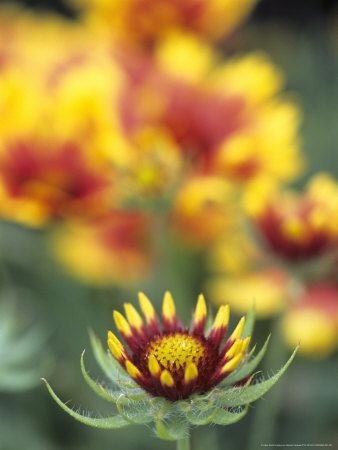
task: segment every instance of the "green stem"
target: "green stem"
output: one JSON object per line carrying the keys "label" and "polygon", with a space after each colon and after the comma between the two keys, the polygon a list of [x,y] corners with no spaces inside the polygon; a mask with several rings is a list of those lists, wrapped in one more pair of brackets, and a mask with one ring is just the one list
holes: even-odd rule
{"label": "green stem", "polygon": [[188,434],[185,438],[178,440],[177,439],[176,446],[176,450],[190,450],[190,435]]}
{"label": "green stem", "polygon": [[[256,403],[249,433],[248,450],[256,450],[262,444],[274,443],[276,431],[276,425],[283,388],[283,380],[280,380],[267,396],[264,401],[260,401]],[[271,369],[274,369],[284,363],[287,356],[287,350],[280,333],[280,317],[273,319],[272,328],[272,335],[271,342],[269,346],[267,354],[263,360],[263,365],[262,370],[264,374],[271,373]]]}

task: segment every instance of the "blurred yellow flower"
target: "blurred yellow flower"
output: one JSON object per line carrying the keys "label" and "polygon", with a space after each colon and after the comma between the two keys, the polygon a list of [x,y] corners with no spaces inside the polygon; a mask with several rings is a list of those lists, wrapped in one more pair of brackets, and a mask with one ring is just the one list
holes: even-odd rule
{"label": "blurred yellow flower", "polygon": [[161,198],[161,196],[169,195],[182,176],[183,163],[181,154],[176,144],[168,134],[158,129],[148,127],[144,127],[133,135],[130,141],[130,157],[128,165],[125,169],[122,182],[123,196],[127,198],[132,198],[142,200],[156,197]]}
{"label": "blurred yellow flower", "polygon": [[146,276],[149,270],[153,255],[150,243],[150,227],[149,218],[142,213],[134,211],[115,211],[100,218],[90,221],[69,222],[55,232],[50,241],[50,248],[57,259],[70,273],[88,282],[102,284],[125,284],[136,281]]}
{"label": "blurred yellow flower", "polygon": [[138,45],[149,45],[164,37],[170,32],[179,30],[197,33],[211,39],[216,39],[232,31],[235,26],[249,14],[252,8],[258,0],[114,0],[70,0],[70,2],[84,11],[87,21],[95,26],[107,28],[111,34],[120,39]]}
{"label": "blurred yellow flower", "polygon": [[241,274],[251,269],[254,264],[259,262],[263,257],[262,253],[258,245],[243,227],[241,221],[233,219],[233,229],[219,238],[209,249],[207,257],[208,267],[211,271],[216,273],[237,274]]}
{"label": "blurred yellow flower", "polygon": [[285,338],[288,344],[292,347],[295,343],[300,341],[300,352],[307,356],[316,357],[324,357],[333,352],[338,347],[338,289],[336,285],[327,283],[316,284],[309,286],[293,306],[289,308],[283,319],[282,327]]}
{"label": "blurred yellow flower", "polygon": [[269,317],[282,311],[288,303],[289,289],[288,284],[289,282],[286,274],[280,270],[274,269],[263,271],[224,276],[216,276],[209,279],[206,286],[206,290],[211,300],[218,305],[227,303],[231,306],[232,310],[239,314],[245,313],[250,310],[254,302],[257,316],[261,318]]}
{"label": "blurred yellow flower", "polygon": [[230,184],[226,181],[216,177],[200,176],[195,176],[187,180],[179,190],[174,200],[171,219],[175,230],[178,231],[185,241],[195,246],[200,247],[210,244],[222,235],[226,233],[232,225],[236,216],[234,210],[234,192]]}

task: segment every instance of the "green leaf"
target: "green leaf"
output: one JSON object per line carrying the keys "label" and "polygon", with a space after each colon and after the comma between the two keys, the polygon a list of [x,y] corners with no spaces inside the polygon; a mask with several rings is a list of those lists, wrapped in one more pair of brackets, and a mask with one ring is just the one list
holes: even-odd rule
{"label": "green leaf", "polygon": [[45,383],[50,394],[59,406],[71,416],[75,419],[87,425],[98,428],[107,429],[115,429],[125,427],[131,424],[119,415],[105,418],[92,418],[78,413],[73,410],[60,400],[59,398],[54,392],[48,383],[44,378],[43,380]]}
{"label": "green leaf", "polygon": [[184,416],[177,406],[166,416],[168,417],[163,420],[156,420],[156,432],[158,437],[165,440],[178,440],[182,439],[188,435],[189,431],[189,426]]}
{"label": "green leaf", "polygon": [[243,337],[245,338],[252,335],[253,330],[255,321],[255,303],[253,303],[252,307],[248,314],[246,316],[245,322],[242,334]]}
{"label": "green leaf", "polygon": [[248,407],[245,407],[242,411],[238,413],[232,412],[231,411],[219,408],[216,413],[212,421],[214,423],[218,425],[227,425],[232,424],[242,419],[246,414],[248,410]]}
{"label": "green leaf", "polygon": [[222,384],[225,385],[232,385],[246,377],[252,373],[258,365],[262,359],[265,353],[270,339],[270,335],[269,335],[262,348],[256,356],[250,361],[239,366],[239,368],[227,377]]}
{"label": "green leaf", "polygon": [[283,374],[289,366],[294,358],[298,349],[298,345],[293,353],[282,369],[269,379],[251,386],[249,386],[241,391],[240,394],[233,397],[227,395],[226,391],[223,396],[217,395],[217,403],[223,406],[229,407],[233,407],[237,406],[246,405],[258,399],[264,395],[279,379]]}

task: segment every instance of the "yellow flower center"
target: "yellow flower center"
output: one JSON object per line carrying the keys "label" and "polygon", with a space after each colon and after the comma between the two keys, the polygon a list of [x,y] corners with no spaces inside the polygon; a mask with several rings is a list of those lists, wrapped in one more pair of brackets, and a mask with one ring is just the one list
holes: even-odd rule
{"label": "yellow flower center", "polygon": [[177,372],[182,369],[184,370],[187,365],[192,362],[198,365],[199,361],[204,357],[206,349],[203,344],[199,339],[189,335],[181,333],[177,333],[165,336],[164,336],[153,341],[149,344],[148,351],[148,358],[150,354],[154,355],[159,363],[165,368],[171,372]]}

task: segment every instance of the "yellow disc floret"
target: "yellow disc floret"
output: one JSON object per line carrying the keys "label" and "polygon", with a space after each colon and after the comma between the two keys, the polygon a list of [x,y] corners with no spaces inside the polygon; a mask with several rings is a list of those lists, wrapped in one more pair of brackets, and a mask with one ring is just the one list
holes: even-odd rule
{"label": "yellow disc floret", "polygon": [[174,334],[166,335],[151,342],[148,349],[148,357],[154,356],[161,365],[172,373],[178,372],[182,369],[184,370],[188,364],[194,363],[197,366],[199,362],[205,355],[205,348],[202,342],[198,339],[192,336],[182,333],[176,333]]}

